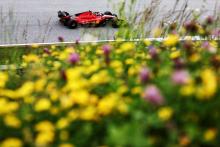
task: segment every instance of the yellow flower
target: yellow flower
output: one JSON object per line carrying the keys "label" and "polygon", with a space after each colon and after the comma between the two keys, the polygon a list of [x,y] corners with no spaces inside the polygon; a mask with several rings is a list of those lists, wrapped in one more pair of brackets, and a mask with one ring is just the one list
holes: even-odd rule
{"label": "yellow flower", "polygon": [[66,72],[67,80],[71,82],[76,80],[80,78],[81,77],[82,69],[78,68],[69,68]]}
{"label": "yellow flower", "polygon": [[125,62],[127,65],[131,65],[135,63],[134,59],[130,58],[125,61]]}
{"label": "yellow flower", "polygon": [[59,95],[60,95],[58,91],[54,90],[49,91],[50,93],[50,99],[53,101],[57,101],[59,97]]}
{"label": "yellow flower", "polygon": [[131,89],[131,93],[134,94],[141,94],[142,90],[142,88],[140,87],[135,87]]}
{"label": "yellow flower", "polygon": [[207,130],[206,130],[204,134],[204,136],[203,136],[206,141],[212,141],[216,138],[217,132],[217,130],[212,128]]}
{"label": "yellow flower", "polygon": [[21,126],[21,122],[16,116],[12,115],[6,115],[4,118],[4,122],[6,125],[7,126],[15,128],[19,128]]}
{"label": "yellow flower", "polygon": [[93,75],[92,76],[90,79],[90,83],[93,84],[104,84],[109,82],[110,81],[110,77],[108,73],[109,72],[105,70],[101,70],[103,71],[100,71],[97,73]]}
{"label": "yellow flower", "polygon": [[117,93],[119,94],[123,94],[127,92],[128,91],[128,87],[126,85],[122,85],[118,88]]}
{"label": "yellow flower", "polygon": [[49,99],[45,98],[42,98],[38,100],[35,105],[35,111],[39,112],[49,110],[51,106],[51,103]]}
{"label": "yellow flower", "polygon": [[[66,109],[71,108],[74,104],[73,100],[72,99],[76,100],[73,98],[75,97],[70,98],[72,97],[63,96],[61,97],[60,98],[61,109]],[[78,98],[77,96],[76,98]]]}
{"label": "yellow flower", "polygon": [[24,61],[28,63],[33,62],[39,62],[40,60],[38,56],[34,54],[30,54],[28,55],[24,55],[23,57]]}
{"label": "yellow flower", "polygon": [[71,100],[70,98],[71,102],[70,100],[69,103],[72,103],[70,102],[82,105],[87,105],[88,104],[90,95],[89,95],[88,91],[84,90],[80,90],[76,92],[72,92],[70,96],[71,96]]}
{"label": "yellow flower", "polygon": [[113,68],[121,68],[123,66],[121,62],[117,60],[115,60],[111,62],[110,66]]}
{"label": "yellow flower", "polygon": [[52,63],[54,64],[53,65],[55,69],[59,69],[62,65],[60,62],[56,61]]}
{"label": "yellow flower", "polygon": [[168,107],[163,107],[159,109],[158,113],[158,117],[163,121],[167,121],[172,117],[173,113],[173,112],[172,108]]}
{"label": "yellow flower", "polygon": [[80,116],[79,112],[75,110],[72,110],[68,112],[68,116],[67,116],[70,121],[74,121],[75,120]]}
{"label": "yellow flower", "polygon": [[164,40],[163,44],[168,47],[175,46],[179,41],[179,36],[177,35],[170,34],[172,35],[168,35],[168,37]]}
{"label": "yellow flower", "polygon": [[145,39],[144,42],[144,43],[146,46],[150,46],[151,45],[151,41],[149,39]]}
{"label": "yellow flower", "polygon": [[31,47],[35,49],[38,48],[39,48],[39,44],[32,44]]}
{"label": "yellow flower", "polygon": [[91,120],[95,120],[97,116],[96,110],[95,107],[91,106],[87,106],[89,107],[83,109],[80,114],[80,118],[83,120],[87,120],[87,121]]}
{"label": "yellow flower", "polygon": [[202,26],[198,25],[198,32],[200,35],[204,35],[205,33],[205,31]]}
{"label": "yellow flower", "polygon": [[54,135],[54,130],[55,130],[54,126],[51,122],[46,120],[46,121],[39,122],[35,127],[35,130],[39,132],[37,135],[36,139],[35,140],[36,145],[39,146],[44,146],[52,142],[53,142],[55,134]]}
{"label": "yellow flower", "polygon": [[182,87],[181,87],[180,91],[181,95],[185,96],[189,96],[193,94],[194,94],[195,90],[195,89],[194,85],[190,84],[188,84],[186,85]]}
{"label": "yellow flower", "polygon": [[202,81],[202,85],[198,88],[197,95],[199,99],[207,99],[212,98],[215,94],[217,90],[217,77],[215,72],[211,69],[206,69],[202,71],[201,74]]}
{"label": "yellow flower", "polygon": [[5,85],[8,79],[8,75],[6,73],[0,72],[0,88],[3,88]]}
{"label": "yellow flower", "polygon": [[34,87],[37,92],[39,92],[43,90],[44,90],[44,86],[45,86],[47,82],[46,79],[42,78],[38,80],[34,83]]}
{"label": "yellow flower", "polygon": [[136,65],[131,67],[128,69],[128,72],[129,76],[134,76],[132,75],[138,74],[141,68],[141,66]]}
{"label": "yellow flower", "polygon": [[63,52],[59,54],[58,59],[62,60],[66,60],[67,59],[69,54],[65,52]]}
{"label": "yellow flower", "polygon": [[53,51],[51,55],[52,56],[60,58],[59,57],[59,52],[57,51]]}
{"label": "yellow flower", "polygon": [[59,129],[63,129],[69,126],[69,122],[70,123],[68,119],[66,118],[61,118],[61,120],[60,118],[56,124],[56,127]]}
{"label": "yellow flower", "polygon": [[175,59],[181,56],[181,52],[178,50],[176,51],[175,51],[170,54],[170,58],[173,59]]}
{"label": "yellow flower", "polygon": [[119,76],[123,71],[123,66],[122,62],[118,61],[119,60],[115,60],[110,63],[110,67],[112,67]]}
{"label": "yellow flower", "polygon": [[90,46],[86,46],[85,50],[88,54],[92,49]]}
{"label": "yellow flower", "polygon": [[85,66],[90,66],[88,67],[92,66],[92,64],[91,60],[85,59],[83,62],[84,67]]}
{"label": "yellow flower", "polygon": [[94,95],[90,95],[89,102],[91,105],[96,105],[98,102],[98,96]]}
{"label": "yellow flower", "polygon": [[218,43],[215,41],[211,41],[210,43],[211,47],[216,48],[218,48]]}
{"label": "yellow flower", "polygon": [[135,47],[134,43],[128,42],[124,43],[120,46],[120,48],[121,50],[125,52],[127,52],[133,50]]}
{"label": "yellow flower", "polygon": [[192,54],[189,58],[190,61],[194,63],[199,61],[201,57],[200,54],[194,53],[196,54]]}
{"label": "yellow flower", "polygon": [[96,50],[96,54],[98,55],[102,55],[103,54],[103,50],[102,52],[101,48],[100,48]]}
{"label": "yellow flower", "polygon": [[111,95],[108,95],[104,98],[103,98],[99,101],[98,108],[97,108],[99,113],[103,115],[107,115],[111,113],[114,107],[116,106],[117,102],[117,95],[113,94],[109,94]]}
{"label": "yellow flower", "polygon": [[16,90],[16,97],[24,97],[28,96],[33,92],[34,88],[34,83],[32,82],[27,82],[23,84],[20,88]]}
{"label": "yellow flower", "polygon": [[172,47],[171,50],[172,52],[173,50],[173,52],[177,50],[177,48],[176,47]]}
{"label": "yellow flower", "polygon": [[65,48],[64,52],[69,53],[67,54],[75,53],[75,49],[72,47],[69,47]]}
{"label": "yellow flower", "polygon": [[59,147],[76,147],[72,144],[66,143],[64,144],[60,144]]}
{"label": "yellow flower", "polygon": [[15,111],[19,108],[19,104],[16,102],[9,102],[5,99],[4,98],[0,98],[0,115],[3,114],[11,113],[11,112]]}
{"label": "yellow flower", "polygon": [[23,145],[22,141],[20,139],[16,138],[7,138],[7,139],[3,141],[0,145],[2,147],[22,147]]}
{"label": "yellow flower", "polygon": [[55,45],[51,45],[51,49],[53,50],[57,48],[56,47]]}
{"label": "yellow flower", "polygon": [[91,62],[88,64],[92,64],[88,66],[87,67],[85,71],[85,74],[90,74],[96,71],[100,68],[100,64],[98,63],[92,63],[92,62],[88,60],[87,62]]}
{"label": "yellow flower", "polygon": [[51,131],[47,132],[42,132],[38,133],[36,139],[35,140],[36,146],[49,146],[47,145],[53,142],[55,136],[54,132],[49,132]]}
{"label": "yellow flower", "polygon": [[54,131],[54,129],[55,129],[53,124],[49,121],[45,120],[47,121],[42,121],[37,124],[36,123],[35,129],[36,131],[41,132],[49,132],[47,131],[51,132],[49,131]]}

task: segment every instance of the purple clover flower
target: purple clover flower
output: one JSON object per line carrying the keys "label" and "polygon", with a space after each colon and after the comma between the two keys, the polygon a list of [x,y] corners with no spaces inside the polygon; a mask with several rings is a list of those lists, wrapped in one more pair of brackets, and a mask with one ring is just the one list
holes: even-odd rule
{"label": "purple clover flower", "polygon": [[208,16],[206,19],[206,24],[210,25],[211,24],[215,21],[214,20],[213,16]]}
{"label": "purple clover flower", "polygon": [[50,50],[47,48],[45,48],[43,49],[44,53],[49,54],[51,54]]}
{"label": "purple clover flower", "polygon": [[64,38],[61,36],[59,36],[58,39],[59,42],[64,42]]}
{"label": "purple clover flower", "polygon": [[212,31],[212,35],[215,37],[220,37],[220,29],[215,29]]}
{"label": "purple clover flower", "polygon": [[143,95],[144,100],[145,100],[150,103],[154,105],[160,105],[164,104],[164,98],[161,94],[160,90],[154,85],[151,85],[147,87],[146,88]]}
{"label": "purple clover flower", "polygon": [[139,76],[142,83],[146,83],[150,78],[150,70],[146,67],[145,67],[141,69]]}
{"label": "purple clover flower", "polygon": [[149,55],[153,58],[157,58],[158,53],[157,52],[156,48],[153,46],[149,46]]}
{"label": "purple clover flower", "polygon": [[73,54],[70,54],[69,58],[69,62],[72,64],[76,64],[80,59],[79,54],[75,53],[71,53]]}
{"label": "purple clover flower", "polygon": [[212,45],[208,42],[210,41],[206,41],[202,44],[202,48],[206,49],[208,52],[212,53],[216,53],[217,49],[215,47],[211,46]]}
{"label": "purple clover flower", "polygon": [[109,55],[111,51],[111,46],[107,44],[105,45],[102,46],[102,47],[104,55]]}
{"label": "purple clover flower", "polygon": [[178,85],[182,85],[187,84],[187,83],[189,80],[189,72],[186,70],[177,70],[175,71],[174,71],[171,77],[173,83]]}

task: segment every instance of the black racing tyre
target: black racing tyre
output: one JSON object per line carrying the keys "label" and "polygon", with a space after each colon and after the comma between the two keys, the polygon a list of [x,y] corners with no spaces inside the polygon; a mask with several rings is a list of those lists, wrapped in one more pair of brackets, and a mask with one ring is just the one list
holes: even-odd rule
{"label": "black racing tyre", "polygon": [[112,14],[112,16],[119,17],[115,14]]}
{"label": "black racing tyre", "polygon": [[97,26],[99,27],[103,27],[106,26],[107,22],[105,21],[100,22]]}
{"label": "black racing tyre", "polygon": [[64,26],[68,26],[68,22],[70,22],[66,20],[66,21],[63,22]]}
{"label": "black racing tyre", "polygon": [[109,11],[107,11],[103,13],[105,14],[103,15],[111,15],[113,14]]}
{"label": "black racing tyre", "polygon": [[68,26],[70,29],[74,29],[77,28],[78,24],[75,20],[69,20],[68,22]]}

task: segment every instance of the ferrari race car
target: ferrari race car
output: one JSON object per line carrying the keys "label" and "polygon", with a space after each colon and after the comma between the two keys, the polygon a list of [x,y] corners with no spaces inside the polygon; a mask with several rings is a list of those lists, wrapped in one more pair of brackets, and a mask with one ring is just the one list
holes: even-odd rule
{"label": "ferrari race car", "polygon": [[111,24],[113,28],[117,28],[121,26],[123,22],[121,19],[118,19],[117,15],[112,13],[108,11],[104,13],[88,11],[80,13],[74,15],[70,15],[68,12],[62,11],[58,11],[58,16],[60,20],[61,23],[65,26],[69,27],[70,29],[74,29],[78,27],[79,26],[92,26],[96,27],[100,26],[104,26],[107,24]]}

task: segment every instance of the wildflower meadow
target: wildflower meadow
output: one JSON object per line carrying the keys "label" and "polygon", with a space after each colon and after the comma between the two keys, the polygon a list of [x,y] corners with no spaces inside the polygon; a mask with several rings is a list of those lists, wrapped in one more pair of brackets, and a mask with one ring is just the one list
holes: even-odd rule
{"label": "wildflower meadow", "polygon": [[[220,143],[220,47],[219,39],[220,31],[215,24],[215,18],[210,16],[203,20],[192,19],[179,25],[175,22],[164,28],[159,26],[153,32],[153,37],[158,37],[162,34],[166,34],[163,40],[141,39],[137,41],[126,41],[120,36],[120,32],[124,32],[128,37],[133,31],[125,28],[121,29],[114,42],[94,43],[82,43],[78,41],[70,46],[62,43],[65,38],[59,37],[60,45],[41,46],[37,45],[26,47],[14,47],[13,60],[7,61],[18,67],[0,71],[0,147],[7,147],[51,147],[148,147],[152,146],[183,147],[217,147]],[[0,48],[0,52],[9,58],[13,54],[5,53],[5,49]],[[1,55],[0,64],[7,60]],[[192,36],[199,36],[200,40],[195,40]]]}

